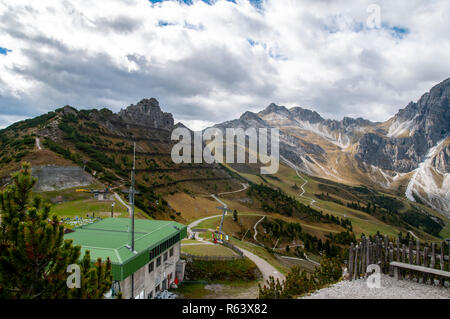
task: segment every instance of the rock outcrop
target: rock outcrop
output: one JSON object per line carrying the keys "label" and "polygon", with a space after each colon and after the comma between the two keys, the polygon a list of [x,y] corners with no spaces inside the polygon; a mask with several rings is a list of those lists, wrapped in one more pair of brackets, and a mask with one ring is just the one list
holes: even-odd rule
{"label": "rock outcrop", "polygon": [[150,99],[145,99],[141,100],[138,104],[129,106],[125,109],[120,111],[117,115],[126,123],[142,125],[160,129],[171,130],[174,128],[174,120],[172,114],[168,113],[162,112],[160,108],[159,103],[154,97]]}

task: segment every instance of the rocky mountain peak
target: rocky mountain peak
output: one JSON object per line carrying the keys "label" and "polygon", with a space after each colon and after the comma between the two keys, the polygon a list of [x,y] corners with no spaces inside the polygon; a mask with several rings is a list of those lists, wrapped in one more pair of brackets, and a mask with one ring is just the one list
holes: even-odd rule
{"label": "rocky mountain peak", "polygon": [[243,120],[257,120],[259,119],[258,115],[252,112],[248,111],[247,111],[241,115],[240,119]]}
{"label": "rocky mountain peak", "polygon": [[280,106],[274,103],[271,103],[267,108],[257,114],[261,117],[265,117],[264,116],[269,114],[274,113],[282,115],[289,116],[291,115],[288,109],[284,106]]}
{"label": "rocky mountain peak", "polygon": [[312,123],[312,124],[319,123],[323,122],[324,120],[320,115],[320,114],[315,111],[310,110],[299,107],[294,107],[290,109],[291,114],[292,114],[297,118],[303,121],[306,121]]}
{"label": "rocky mountain peak", "polygon": [[143,125],[155,128],[159,128],[168,130],[172,130],[174,126],[174,120],[172,114],[168,113],[162,112],[158,101],[154,98],[140,100],[139,104],[129,106],[124,110],[122,109],[117,115],[124,121],[128,123]]}
{"label": "rocky mountain peak", "polygon": [[450,78],[435,86],[428,92],[423,95],[417,102],[411,102],[403,109],[399,111],[393,119],[388,137],[398,137],[402,135],[419,136],[426,141],[428,147],[432,147],[439,141],[450,135],[450,108],[449,104],[450,98]]}

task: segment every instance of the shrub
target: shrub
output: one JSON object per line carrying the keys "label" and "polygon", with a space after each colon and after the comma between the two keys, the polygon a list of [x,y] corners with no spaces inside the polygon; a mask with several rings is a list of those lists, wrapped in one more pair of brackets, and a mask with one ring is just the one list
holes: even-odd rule
{"label": "shrub", "polygon": [[194,260],[186,264],[186,276],[191,280],[225,281],[238,281],[236,280],[252,281],[258,279],[259,275],[259,270],[253,262],[247,258],[242,259],[225,261],[210,261]]}

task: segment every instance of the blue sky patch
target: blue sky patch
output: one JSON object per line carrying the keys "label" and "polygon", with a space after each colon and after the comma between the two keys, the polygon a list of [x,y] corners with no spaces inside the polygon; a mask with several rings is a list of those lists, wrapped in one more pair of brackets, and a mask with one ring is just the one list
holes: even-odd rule
{"label": "blue sky patch", "polygon": [[[262,9],[262,4],[264,0],[249,0],[249,1],[254,7],[258,9]],[[177,0],[178,2],[183,3],[188,5],[192,5],[193,4],[193,0]],[[217,1],[215,0],[200,0],[209,5],[215,5],[213,4]],[[168,0],[149,0],[149,2],[154,3],[159,3]],[[234,0],[227,0],[225,1],[231,2],[236,4],[236,1]]]}
{"label": "blue sky patch", "polygon": [[390,28],[392,36],[397,38],[402,39],[408,34],[410,33],[409,29],[398,26],[393,26],[395,27]]}
{"label": "blue sky patch", "polygon": [[10,52],[11,52],[13,51],[6,48],[0,47],[0,54],[2,55],[6,55]]}

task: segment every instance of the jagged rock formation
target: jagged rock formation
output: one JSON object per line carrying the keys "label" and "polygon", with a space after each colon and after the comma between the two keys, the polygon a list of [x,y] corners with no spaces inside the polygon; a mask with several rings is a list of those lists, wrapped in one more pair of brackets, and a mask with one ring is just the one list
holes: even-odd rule
{"label": "jagged rock formation", "polygon": [[401,172],[407,172],[417,168],[430,149],[450,134],[450,110],[449,106],[450,94],[450,79],[447,79],[431,89],[429,93],[424,94],[416,104],[412,102],[405,108],[399,111],[396,116],[383,125],[388,128],[385,136],[368,136],[361,140],[359,145],[357,154],[358,158],[367,163],[372,164],[384,169],[395,170]]}
{"label": "jagged rock formation", "polygon": [[133,124],[137,124],[161,129],[172,130],[174,126],[174,120],[172,114],[168,113],[162,112],[160,108],[159,103],[154,97],[150,99],[144,99],[140,101],[137,105],[130,105],[125,109],[120,111],[118,115],[124,122]]}

